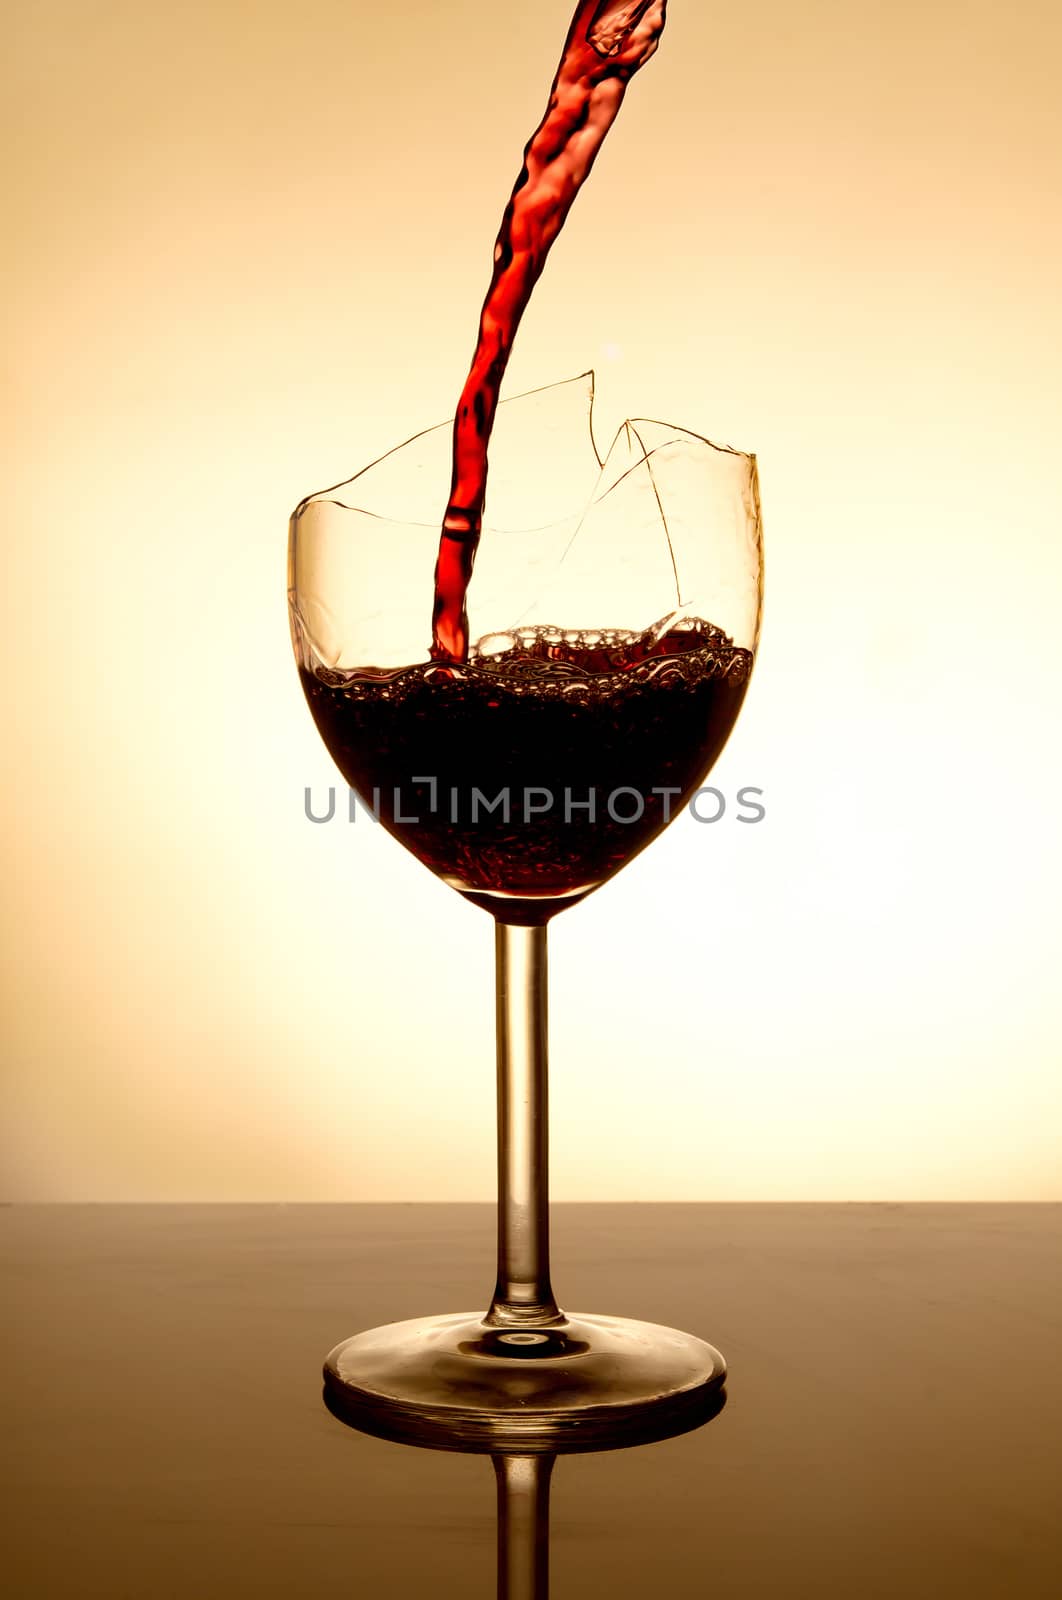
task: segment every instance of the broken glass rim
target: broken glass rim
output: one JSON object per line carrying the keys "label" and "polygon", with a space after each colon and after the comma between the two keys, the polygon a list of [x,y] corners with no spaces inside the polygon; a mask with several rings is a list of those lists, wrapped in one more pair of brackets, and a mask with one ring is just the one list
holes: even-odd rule
{"label": "broken glass rim", "polygon": [[[499,401],[499,408],[584,380],[590,382],[587,421],[590,442],[599,471],[603,471],[616,442],[625,429],[633,430],[642,452],[602,495],[592,492],[585,506],[573,508],[564,521],[606,501],[634,473],[664,450],[684,441],[705,447],[719,454],[741,459],[755,467],[756,454],[725,444],[720,444],[683,425],[646,417],[626,418],[617,427],[610,447],[603,458],[598,450],[593,425],[593,411],[596,395],[596,373],[591,367],[571,377],[535,387]],[[368,463],[351,476],[329,487],[304,496],[290,516],[293,530],[310,505],[332,506],[390,526],[424,529],[441,525],[442,511],[438,521],[424,522],[409,518],[394,517],[359,506],[355,501],[339,497],[339,491],[347,489],[394,455],[432,433],[453,428],[453,419],[449,418],[419,430]],[[638,432],[639,426],[657,428],[673,435],[647,449]],[[560,524],[552,523],[535,528],[520,528],[520,532],[535,533]],[[483,528],[498,532],[510,531],[491,524],[488,515]]]}

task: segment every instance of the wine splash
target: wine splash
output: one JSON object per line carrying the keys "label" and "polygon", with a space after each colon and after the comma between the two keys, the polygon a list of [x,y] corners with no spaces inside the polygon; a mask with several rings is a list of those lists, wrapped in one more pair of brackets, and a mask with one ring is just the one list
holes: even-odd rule
{"label": "wine splash", "polygon": [[667,0],[579,0],[543,118],[525,148],[523,165],[506,209],[495,246],[493,276],[481,313],[475,354],[454,416],[452,481],[441,533],[435,576],[432,659],[445,662],[464,663],[468,653],[467,592],[480,534],[486,493],[488,448],[500,391],[516,332],[551,248],[621,106],[630,79],[655,54],[665,22]]}

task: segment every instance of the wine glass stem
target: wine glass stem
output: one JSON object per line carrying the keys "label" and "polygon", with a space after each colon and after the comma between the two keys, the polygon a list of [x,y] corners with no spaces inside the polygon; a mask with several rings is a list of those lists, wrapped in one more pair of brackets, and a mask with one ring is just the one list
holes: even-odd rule
{"label": "wine glass stem", "polygon": [[496,1455],[492,1458],[497,1480],[498,1533],[497,1600],[549,1600],[549,1502],[550,1480],[555,1458],[551,1453],[527,1456]]}
{"label": "wine glass stem", "polygon": [[563,1322],[549,1282],[547,1009],[547,928],[517,926],[496,922],[496,999],[498,1103],[498,1274],[494,1297],[485,1321],[494,1326],[515,1327]]}

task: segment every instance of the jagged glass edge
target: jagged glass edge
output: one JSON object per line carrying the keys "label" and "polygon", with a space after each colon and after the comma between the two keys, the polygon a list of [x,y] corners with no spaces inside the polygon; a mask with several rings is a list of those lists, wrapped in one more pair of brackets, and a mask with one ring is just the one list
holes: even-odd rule
{"label": "jagged glass edge", "polygon": [[[396,526],[431,527],[437,524],[385,516],[336,497],[337,491],[354,484],[388,459],[430,434],[453,428],[455,420],[451,417],[420,430],[381,454],[350,477],[326,489],[312,493],[299,502],[290,519],[294,525],[310,503],[327,504]],[[597,448],[593,427],[593,412],[596,390],[596,374],[592,368],[566,379],[538,386],[514,396],[508,396],[499,402],[498,408],[588,379],[590,388],[587,423],[591,447],[600,472],[605,464]]]}
{"label": "jagged glass edge", "polygon": [[[537,387],[500,401],[500,407],[585,379],[589,380],[590,390],[587,420],[590,442],[599,471],[603,471],[622,433],[628,428],[634,430],[643,452],[603,494],[591,493],[579,525],[591,508],[603,503],[631,474],[650,461],[659,452],[684,439],[693,441],[718,453],[733,456],[756,465],[756,455],[726,444],[720,444],[682,425],[645,417],[628,418],[619,424],[608,451],[602,456],[597,446],[593,423],[597,373],[591,368],[570,378]],[[290,524],[295,528],[304,512],[311,504],[330,505],[395,527],[430,528],[437,524],[390,517],[337,497],[337,492],[355,483],[388,459],[429,434],[454,427],[452,418],[420,430],[367,464],[350,477],[324,489],[304,496],[291,515]],[[637,430],[639,425],[661,428],[678,436],[646,449]],[[554,523],[520,530],[527,533],[541,532]],[[492,528],[495,533],[508,530]]]}

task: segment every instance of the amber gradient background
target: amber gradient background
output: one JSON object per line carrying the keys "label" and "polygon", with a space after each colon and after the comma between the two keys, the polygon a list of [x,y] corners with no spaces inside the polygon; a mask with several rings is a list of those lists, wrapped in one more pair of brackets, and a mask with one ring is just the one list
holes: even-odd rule
{"label": "amber gradient background", "polygon": [[[337,781],[302,701],[286,638],[285,518],[293,502],[450,411],[466,366],[499,213],[555,63],[571,3],[132,3],[43,0],[8,14],[6,315],[10,376],[5,487],[5,1048],[3,1190],[10,1199],[487,1199],[493,1176],[490,926],[368,824],[310,826],[302,792]],[[765,789],[762,825],[680,823],[613,885],[554,927],[554,1193],[570,1199],[1045,1199],[1060,1196],[1058,728],[1060,576],[1060,11],[1049,3],[673,3],[661,52],[636,85],[526,317],[509,392],[597,366],[603,435],[626,413],[664,415],[759,452],[770,562],[766,622],[754,690],[713,781]]]}

